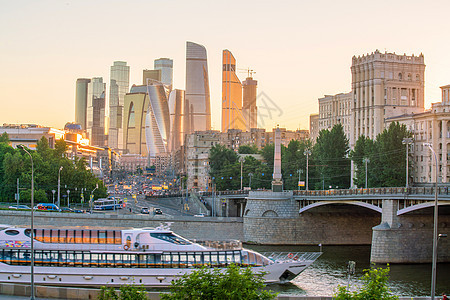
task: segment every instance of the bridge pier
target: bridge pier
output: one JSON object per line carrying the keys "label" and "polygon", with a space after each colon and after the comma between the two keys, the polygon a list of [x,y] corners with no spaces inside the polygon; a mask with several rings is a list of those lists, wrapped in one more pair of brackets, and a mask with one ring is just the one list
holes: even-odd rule
{"label": "bridge pier", "polygon": [[[381,223],[373,228],[371,255],[371,263],[430,263],[432,258],[433,213],[432,215],[433,207],[428,208],[426,212],[423,210],[398,216],[399,200],[382,200],[382,219]],[[438,245],[438,262],[450,262],[450,257],[449,249],[450,244],[447,239],[441,239]],[[440,215],[438,233],[450,234],[450,217],[447,215]]]}

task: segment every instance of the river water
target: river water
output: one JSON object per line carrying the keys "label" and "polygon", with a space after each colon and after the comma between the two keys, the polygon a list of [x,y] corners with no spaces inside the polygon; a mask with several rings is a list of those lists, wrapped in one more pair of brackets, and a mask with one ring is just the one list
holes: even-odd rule
{"label": "river water", "polygon": [[[348,261],[356,261],[356,274],[350,278],[350,289],[354,290],[362,285],[362,281],[359,278],[364,274],[363,270],[370,268],[370,246],[322,246],[323,254],[308,268],[293,280],[292,284],[276,285],[270,285],[271,289],[281,294],[292,295],[325,296],[331,296],[336,292],[338,285],[347,285],[348,281],[347,270]],[[429,264],[398,264],[390,265],[390,275],[389,286],[392,292],[399,296],[430,296],[431,286],[431,263]],[[437,267],[436,295],[441,295],[443,292],[450,293],[450,263],[439,263]],[[278,252],[282,251],[285,252],[320,251],[318,246],[264,246],[248,245],[245,247],[261,252],[267,252],[271,251]]]}

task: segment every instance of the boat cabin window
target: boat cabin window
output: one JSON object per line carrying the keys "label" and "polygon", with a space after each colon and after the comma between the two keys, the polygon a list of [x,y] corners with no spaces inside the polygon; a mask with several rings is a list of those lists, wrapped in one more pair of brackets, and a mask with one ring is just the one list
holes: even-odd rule
{"label": "boat cabin window", "polygon": [[165,241],[175,244],[180,245],[189,245],[192,243],[191,242],[187,240],[175,235],[172,233],[150,233],[150,235],[151,237],[159,239]]}
{"label": "boat cabin window", "polygon": [[[70,230],[48,229],[35,229],[34,234],[36,240],[41,242],[48,243],[65,243],[104,244],[121,244],[122,241],[121,232],[120,230]],[[25,230],[25,235],[30,236],[30,229]],[[12,231],[17,231],[15,230],[9,230]]]}
{"label": "boat cabin window", "polygon": [[6,230],[5,232],[7,235],[14,236],[19,234],[19,231],[17,230]]}

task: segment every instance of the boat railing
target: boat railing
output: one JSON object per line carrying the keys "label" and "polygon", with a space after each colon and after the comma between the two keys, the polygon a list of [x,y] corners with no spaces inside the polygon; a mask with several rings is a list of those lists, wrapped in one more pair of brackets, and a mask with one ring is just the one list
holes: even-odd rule
{"label": "boat railing", "polygon": [[242,242],[238,240],[234,240],[214,241],[199,241],[194,240],[194,242],[203,246],[207,248],[221,250],[238,250],[242,249]]}
{"label": "boat railing", "polygon": [[323,253],[321,252],[262,252],[261,254],[265,256],[271,260],[275,262],[301,261],[314,261]]}

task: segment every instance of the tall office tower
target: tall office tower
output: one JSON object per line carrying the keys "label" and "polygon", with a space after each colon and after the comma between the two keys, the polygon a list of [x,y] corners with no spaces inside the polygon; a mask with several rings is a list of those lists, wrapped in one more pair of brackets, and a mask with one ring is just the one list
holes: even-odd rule
{"label": "tall office tower", "polygon": [[223,50],[223,59],[222,82],[222,132],[226,132],[230,129],[238,129],[245,130],[245,124],[242,113],[242,86],[240,81],[236,74],[236,61],[230,50]]}
{"label": "tall office tower", "polygon": [[189,103],[190,115],[191,121],[190,132],[210,130],[211,126],[211,121],[210,100],[209,83],[207,61],[207,54],[204,46],[187,41],[186,48],[186,99]]}
{"label": "tall office tower", "polygon": [[173,83],[173,60],[168,58],[161,58],[154,61],[154,69],[156,70],[160,70],[161,72],[161,77],[160,81],[164,84],[168,86],[172,89]]}
{"label": "tall office tower", "polygon": [[147,82],[150,81],[150,82],[155,81],[161,82],[161,74],[162,74],[161,70],[145,70],[147,69],[143,70],[143,85],[147,85]]}
{"label": "tall office tower", "polygon": [[147,87],[147,93],[149,97],[149,102],[148,111],[146,115],[145,124],[146,144],[147,142],[148,155],[151,157],[168,152],[168,146],[170,130],[170,117],[169,108],[164,87],[162,84],[149,84]]}
{"label": "tall office tower", "polygon": [[135,154],[139,154],[145,156],[147,155],[147,146],[145,134],[145,120],[148,110],[149,103],[146,86],[133,86],[130,91],[130,93],[127,93],[124,98],[124,114],[123,129],[124,153]]}
{"label": "tall office tower", "polygon": [[353,101],[350,145],[353,147],[357,139],[362,135],[373,139],[384,130],[384,123],[386,118],[406,114],[421,112],[424,110],[424,74],[425,68],[424,57],[421,53],[419,56],[396,55],[395,53],[381,53],[377,50],[371,54],[360,57],[353,56],[351,69],[352,73],[352,95]]}
{"label": "tall office tower", "polygon": [[170,130],[169,151],[175,151],[179,149],[183,144],[184,140],[185,126],[184,122],[185,104],[185,91],[176,89],[172,90],[169,96],[169,101],[170,123]]}
{"label": "tall office tower", "polygon": [[86,130],[87,122],[87,114],[88,92],[88,85],[91,80],[84,78],[79,78],[76,82],[76,88],[75,111],[75,123],[80,124],[83,130]]}
{"label": "tall office tower", "polygon": [[114,149],[123,149],[123,129],[122,125],[123,121],[123,108],[125,95],[129,90],[130,67],[125,62],[119,61],[115,61],[111,67],[110,74],[110,92],[109,107],[110,105],[109,118],[108,146]]}
{"label": "tall office tower", "polygon": [[103,81],[103,77],[94,77],[88,85],[88,92],[87,115],[87,132],[92,145],[97,146],[104,146],[105,142],[105,95],[106,85]]}
{"label": "tall office tower", "polygon": [[245,130],[249,132],[253,128],[257,128],[257,108],[256,104],[257,92],[257,81],[250,76],[246,78],[246,80],[242,82],[243,90],[243,105],[242,112],[245,123]]}

